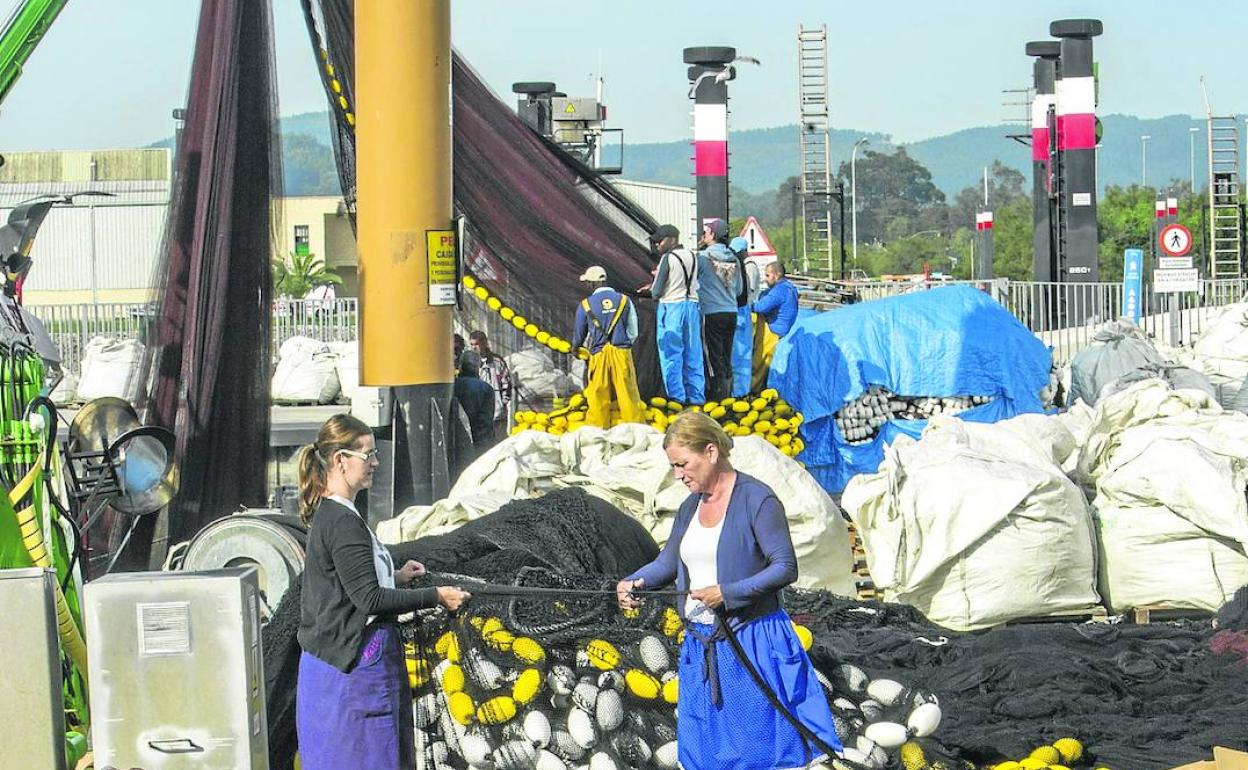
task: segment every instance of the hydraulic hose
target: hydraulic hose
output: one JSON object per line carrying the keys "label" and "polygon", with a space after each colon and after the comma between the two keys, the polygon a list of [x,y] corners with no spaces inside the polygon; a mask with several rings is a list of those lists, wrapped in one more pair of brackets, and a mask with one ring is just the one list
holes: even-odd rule
{"label": "hydraulic hose", "polygon": [[[55,599],[58,629],[61,641],[70,658],[80,670],[85,678],[88,672],[87,653],[85,642],[67,604],[58,580],[55,589]],[[36,567],[53,568],[43,532],[38,523],[36,507],[32,505],[16,512],[17,521],[24,546]],[[41,474],[41,467],[36,464],[9,493],[10,504],[22,499],[38,480]]]}

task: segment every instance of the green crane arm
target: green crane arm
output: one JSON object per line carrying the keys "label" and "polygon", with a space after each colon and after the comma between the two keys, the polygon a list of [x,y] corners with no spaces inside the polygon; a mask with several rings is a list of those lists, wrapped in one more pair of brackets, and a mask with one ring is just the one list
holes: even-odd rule
{"label": "green crane arm", "polygon": [[0,104],[4,100],[21,73],[24,64],[69,0],[21,0],[16,9],[0,31]]}

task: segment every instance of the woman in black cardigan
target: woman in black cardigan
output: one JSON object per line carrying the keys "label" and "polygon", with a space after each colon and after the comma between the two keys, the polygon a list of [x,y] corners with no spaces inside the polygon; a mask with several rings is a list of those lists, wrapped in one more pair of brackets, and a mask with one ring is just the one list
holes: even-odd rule
{"label": "woman in black cardigan", "polygon": [[415,766],[411,702],[401,640],[393,619],[399,614],[440,604],[454,611],[471,595],[455,587],[396,590],[425,572],[422,564],[410,560],[396,570],[389,552],[372,533],[352,502],[359,491],[369,488],[379,463],[371,428],[352,416],[341,414],[328,419],[319,432],[316,442],[301,449],[299,459],[301,517],[309,524],[298,639],[303,650],[298,675],[296,718],[301,761],[304,770],[344,770],[352,767],[373,770],[407,770]]}

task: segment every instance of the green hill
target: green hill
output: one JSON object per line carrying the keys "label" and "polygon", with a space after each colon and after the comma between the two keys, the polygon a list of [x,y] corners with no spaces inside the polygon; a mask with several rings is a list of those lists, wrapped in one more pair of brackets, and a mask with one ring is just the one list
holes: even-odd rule
{"label": "green hill", "polygon": [[[1197,189],[1204,187],[1205,122],[1181,115],[1151,119],[1115,114],[1102,117],[1105,130],[1099,161],[1099,187],[1140,183],[1141,173],[1141,135],[1148,135],[1148,180],[1151,185],[1189,179],[1189,128],[1196,127],[1195,150]],[[1030,148],[1006,137],[1003,126],[971,128],[905,145],[909,154],[930,169],[935,184],[951,199],[960,189],[980,183],[982,169],[997,159],[1031,177]],[[773,192],[786,178],[798,174],[798,127],[794,125],[731,132],[730,136],[731,185],[753,193]],[[333,167],[329,116],[325,111],[282,117],[287,195],[337,194],[338,189]],[[683,141],[630,145],[625,148],[624,177],[632,180],[692,186],[691,142]],[[848,160],[853,143],[861,137],[870,139],[869,150],[892,152],[896,145],[887,133],[834,128],[830,137],[833,172]],[[171,146],[171,137],[150,146]]]}

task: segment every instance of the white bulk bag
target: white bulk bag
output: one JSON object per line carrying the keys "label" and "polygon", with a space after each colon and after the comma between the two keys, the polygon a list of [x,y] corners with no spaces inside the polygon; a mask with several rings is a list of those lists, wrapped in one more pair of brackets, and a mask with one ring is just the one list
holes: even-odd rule
{"label": "white bulk bag", "polygon": [[137,340],[96,337],[90,340],[84,348],[80,375],[77,388],[77,399],[84,402],[103,397],[118,397],[134,403],[139,399],[142,385],[139,372],[144,354],[144,345]]}
{"label": "white bulk bag", "polygon": [[294,337],[285,341],[280,348],[280,359],[273,375],[271,394],[273,401],[279,403],[312,403],[327,404],[333,402],[339,391],[339,384],[336,368],[338,358],[327,344],[304,337]]}
{"label": "white bulk bag", "polygon": [[[589,426],[560,436],[526,430],[495,445],[463,471],[447,498],[430,506],[415,506],[378,526],[378,537],[385,542],[396,543],[446,531],[497,508],[508,500],[536,496],[566,486],[577,486],[609,502],[638,520],[661,545],[668,539],[677,509],[688,496],[687,488],[675,480],[662,445],[663,434],[646,425],[627,423],[605,430]],[[799,565],[798,587],[824,589],[843,595],[853,595],[852,556],[846,523],[832,499],[796,462],[758,436],[734,437],[730,458],[735,468],[770,485],[785,508]]]}
{"label": "white bulk bag", "polygon": [[1086,609],[1100,601],[1095,588],[1095,541],[1091,517],[1082,491],[1062,473],[1060,463],[1073,448],[1075,439],[1056,419],[1028,413],[996,424],[967,423],[950,417],[935,417],[918,441],[903,436],[887,448],[879,472],[852,478],[841,500],[863,540],[872,577],[886,599],[915,606],[932,621],[957,631],[983,628],[1019,618]]}

